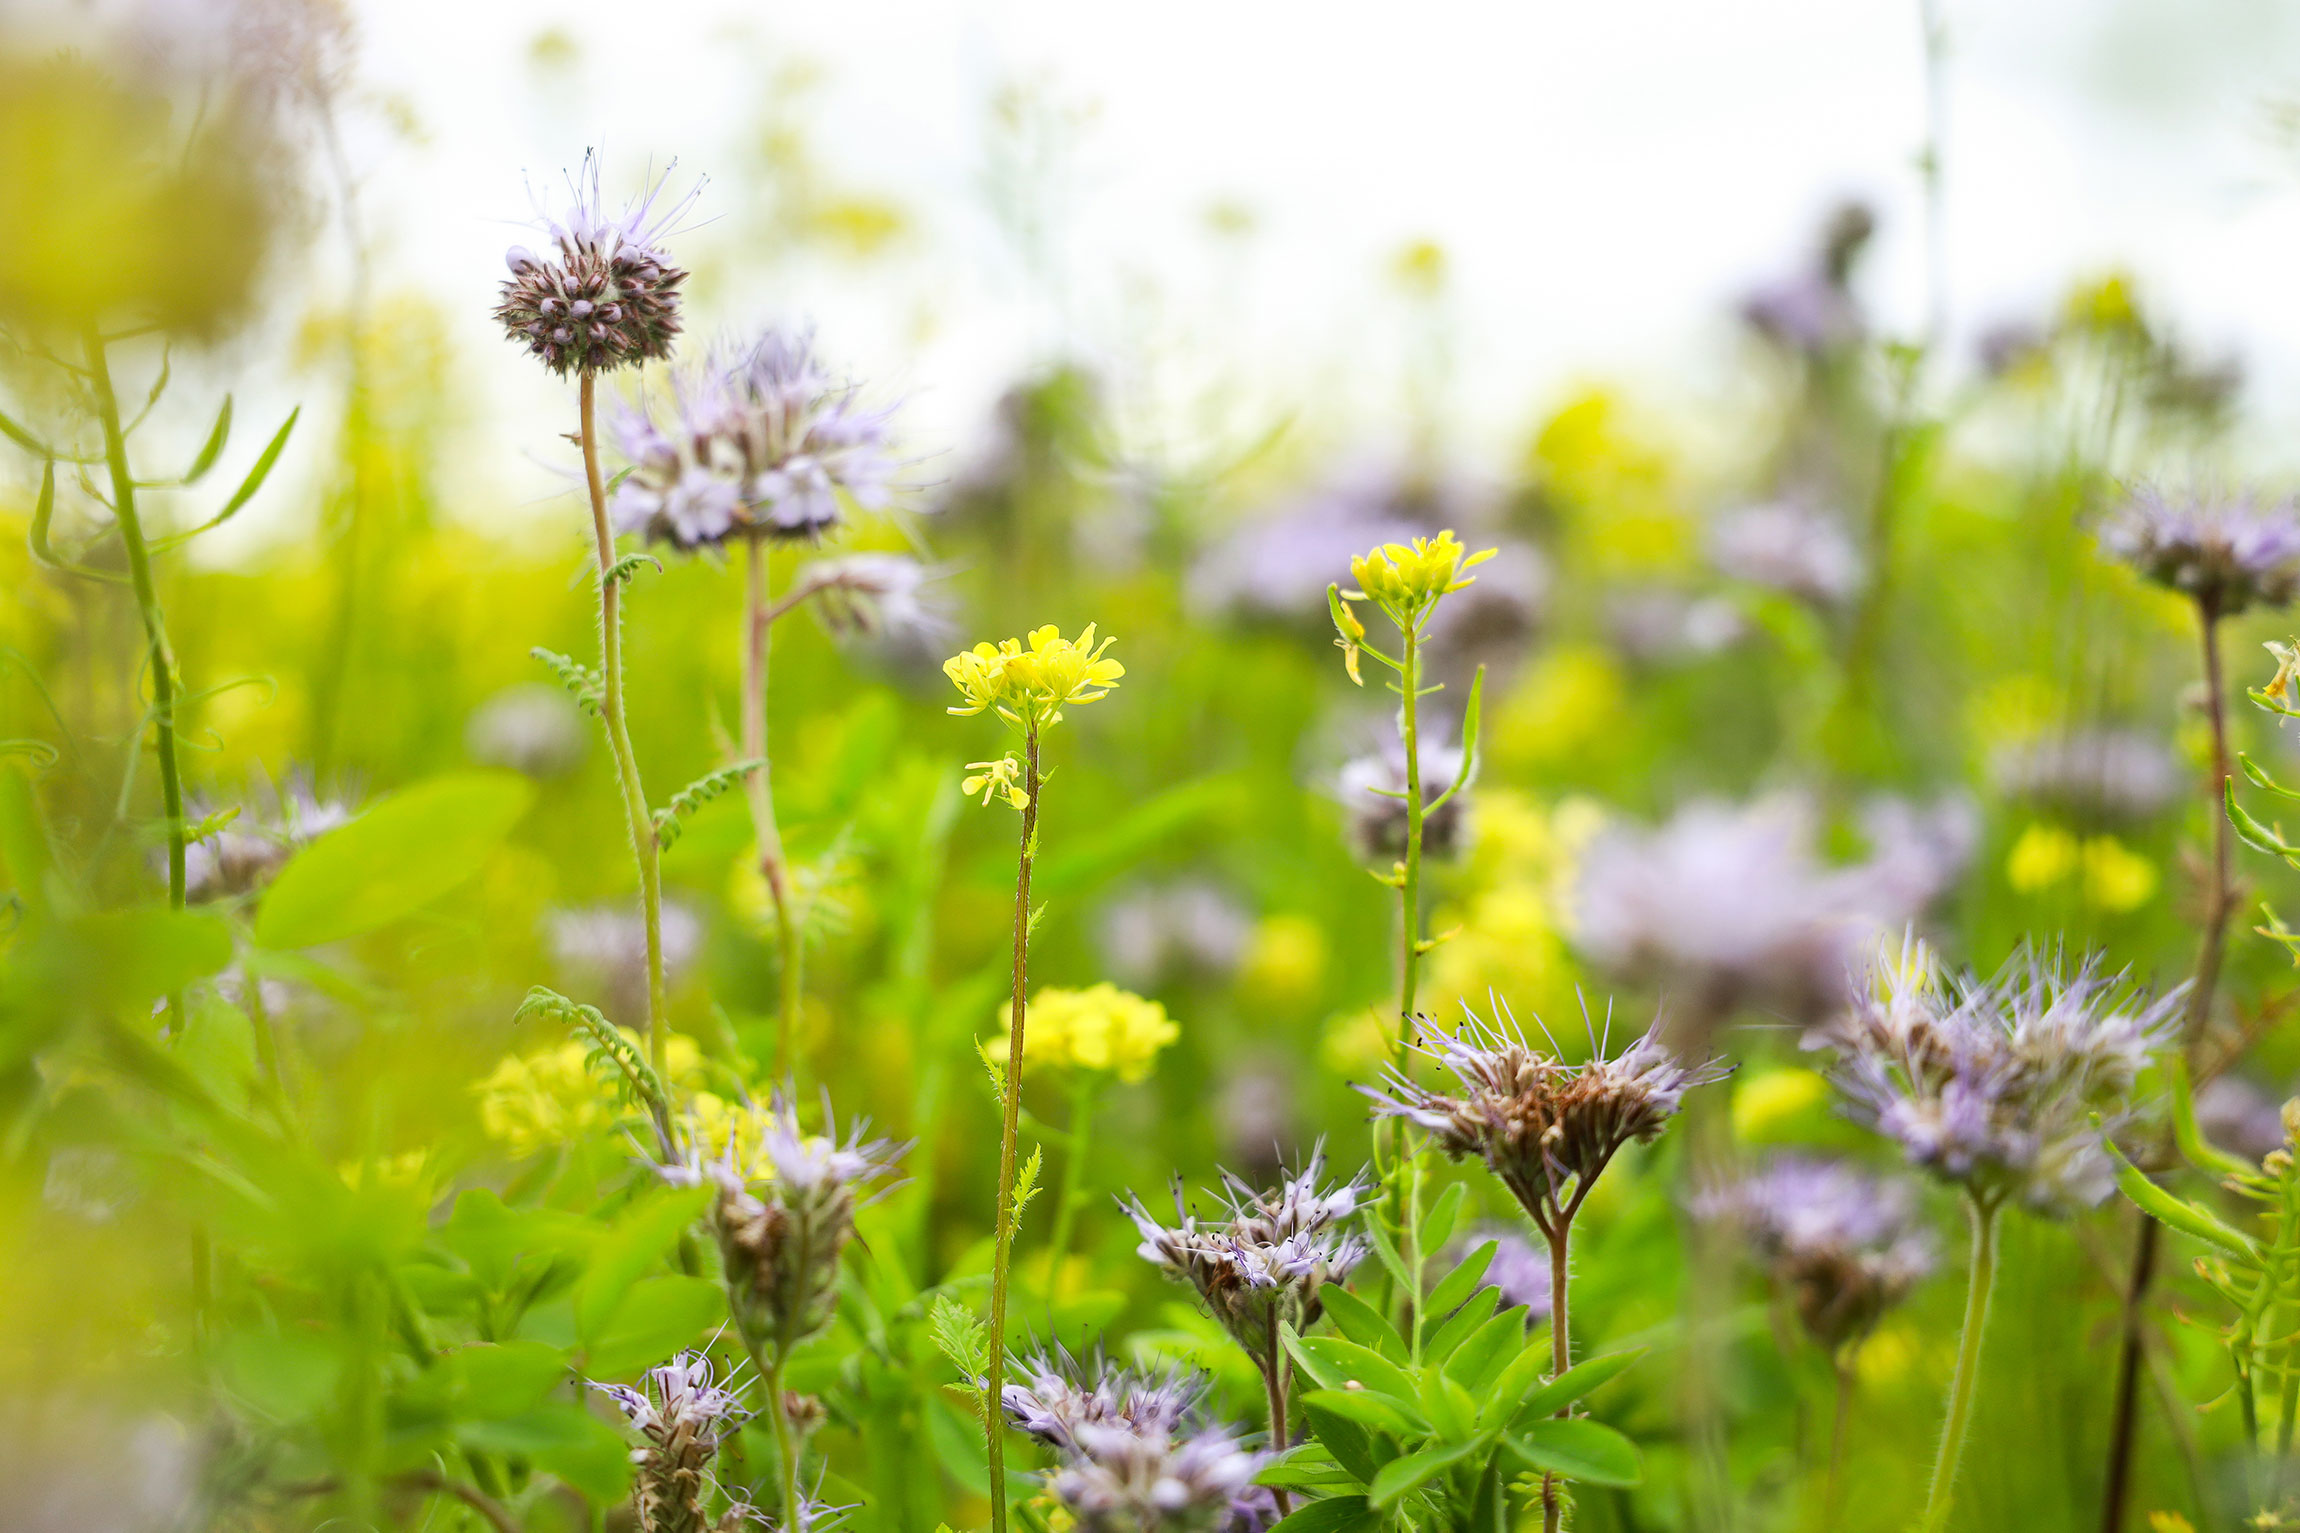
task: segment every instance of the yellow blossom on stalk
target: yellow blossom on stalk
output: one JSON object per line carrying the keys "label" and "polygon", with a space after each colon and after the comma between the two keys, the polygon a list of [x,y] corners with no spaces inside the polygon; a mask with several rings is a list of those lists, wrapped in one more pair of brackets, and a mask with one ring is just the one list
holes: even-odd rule
{"label": "yellow blossom on stalk", "polygon": [[2266,641],[2263,646],[2277,662],[2277,669],[2271,681],[2262,691],[2263,695],[2286,710],[2292,709],[2295,698],[2294,681],[2300,677],[2300,637],[2288,643]]}
{"label": "yellow blossom on stalk", "polygon": [[[628,1116],[612,1081],[588,1067],[589,1045],[571,1040],[532,1055],[507,1055],[475,1088],[482,1125],[488,1136],[519,1158],[593,1135]],[[667,1041],[667,1061],[673,1089],[691,1085],[701,1077],[701,1052],[692,1039],[675,1033]],[[623,1036],[643,1052],[644,1040],[627,1028]]]}
{"label": "yellow blossom on stalk", "polygon": [[984,806],[988,806],[993,797],[1004,797],[1016,811],[1027,809],[1031,796],[1021,785],[1022,763],[1010,753],[997,760],[967,763],[968,771],[973,774],[962,779],[962,792],[969,797],[982,793]]}
{"label": "yellow blossom on stalk", "polygon": [[2153,896],[2158,886],[2158,868],[2147,858],[2131,850],[2112,834],[2080,839],[2066,830],[2039,823],[2027,828],[2009,852],[2005,868],[2007,883],[2018,893],[2037,894],[2074,876],[2080,879],[2080,896],[2085,904],[2114,913],[2124,913],[2139,908]]}
{"label": "yellow blossom on stalk", "polygon": [[1025,729],[1044,728],[1060,720],[1063,707],[1088,703],[1106,696],[1124,675],[1123,665],[1104,656],[1115,639],[1105,638],[1097,644],[1095,625],[1088,624],[1076,640],[1064,639],[1053,624],[1031,631],[1026,642],[1010,638],[995,646],[985,641],[947,660],[943,669],[967,701],[947,711],[967,717],[988,710]]}
{"label": "yellow blossom on stalk", "polygon": [[1465,550],[1449,529],[1433,539],[1415,538],[1411,545],[1389,543],[1351,559],[1351,575],[1358,589],[1344,594],[1349,599],[1374,601],[1404,627],[1418,621],[1443,595],[1462,589],[1475,580],[1465,572],[1495,555],[1495,548],[1465,556]]}
{"label": "yellow blossom on stalk", "polygon": [[[1158,1053],[1179,1037],[1179,1028],[1161,1005],[1104,982],[1083,990],[1047,988],[1030,997],[1023,1064],[1026,1072],[1064,1068],[1107,1072],[1128,1083],[1147,1077]],[[983,1043],[984,1058],[1002,1065],[1008,1054],[1012,1016],[1011,1000],[1002,1011],[1008,1028]]]}
{"label": "yellow blossom on stalk", "polygon": [[729,1160],[745,1177],[758,1177],[766,1173],[763,1151],[766,1138],[775,1121],[770,1109],[753,1103],[731,1102],[710,1092],[698,1092],[689,1104],[688,1129],[694,1148],[708,1160]]}

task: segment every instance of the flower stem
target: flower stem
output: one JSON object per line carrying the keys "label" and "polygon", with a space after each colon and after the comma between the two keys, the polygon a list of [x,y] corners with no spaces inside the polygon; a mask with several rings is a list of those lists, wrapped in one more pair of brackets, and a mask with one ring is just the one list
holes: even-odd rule
{"label": "flower stem", "polygon": [[1969,1202],[1972,1236],[1967,1301],[1957,1361],[1951,1385],[1937,1458],[1930,1482],[1920,1533],[1938,1533],[1946,1526],[1952,1504],[1954,1486],[1975,1396],[1986,1323],[1997,1267],[1997,1205],[1974,1196]]}
{"label": "flower stem", "polygon": [[[1287,1413],[1288,1369],[1282,1350],[1273,1342],[1272,1355],[1263,1371],[1267,1402],[1270,1452],[1281,1453],[1290,1445]],[[1293,1509],[1290,1494],[1284,1487],[1273,1487],[1273,1496],[1280,1517],[1289,1515]]]}
{"label": "flower stem", "polygon": [[[594,375],[586,371],[581,378],[579,394],[580,434],[595,537],[599,584],[602,679],[601,714],[615,760],[641,886],[647,966],[649,1056],[657,1075],[668,1079],[668,1010],[662,951],[660,849],[628,730],[625,711],[620,630],[620,580],[610,577],[615,561],[614,533],[609,518],[597,443]],[[658,1134],[669,1143],[668,1125],[658,1121]]]}
{"label": "flower stem", "polygon": [[[1569,1264],[1570,1216],[1555,1219],[1548,1242],[1550,1256],[1552,1379],[1563,1375],[1571,1366],[1569,1291]],[[1544,1533],[1558,1533],[1563,1512],[1557,1475],[1545,1472],[1542,1480],[1541,1497],[1544,1514]],[[1570,1403],[1556,1414],[1561,1418],[1570,1414]]]}
{"label": "flower stem", "polygon": [[776,819],[768,757],[767,702],[771,626],[779,610],[771,604],[764,539],[755,533],[745,538],[745,641],[743,648],[741,719],[743,756],[761,764],[746,776],[746,790],[757,844],[759,868],[773,904],[777,929],[780,970],[780,1000],[778,1005],[776,1071],[787,1090],[795,1090],[797,1077],[796,1028],[801,1004],[803,947],[794,907],[788,866]]}
{"label": "flower stem", "polygon": [[[150,551],[135,500],[136,485],[128,459],[122,420],[109,368],[105,339],[92,324],[83,339],[87,370],[103,434],[114,511],[128,563],[132,588],[144,631],[153,698],[153,723],[165,821],[170,908],[181,909],[186,905],[186,822],[177,734],[175,664],[152,571]],[[183,1023],[181,994],[171,993],[168,1003],[171,1030]]]}
{"label": "flower stem", "polygon": [[1025,731],[1024,790],[1028,797],[1022,811],[1013,934],[1012,998],[1009,1046],[1004,1077],[1000,1165],[992,1279],[990,1330],[991,1351],[984,1393],[984,1421],[987,1445],[993,1533],[1005,1533],[1008,1524],[1002,1396],[1011,1254],[1014,1233],[1012,1205],[1016,1165],[1021,1076],[1025,1047],[1027,959],[1030,924],[1030,887],[1041,795],[1038,731],[1034,722]]}
{"label": "flower stem", "polygon": [[799,1491],[798,1448],[784,1403],[784,1353],[778,1348],[770,1362],[762,1348],[754,1346],[750,1349],[754,1366],[764,1385],[764,1405],[776,1451],[777,1461],[780,1528],[795,1528]]}
{"label": "flower stem", "polygon": [[1839,1527],[1843,1485],[1843,1469],[1855,1383],[1855,1347],[1848,1345],[1831,1358],[1834,1378],[1834,1406],[1829,1451],[1823,1488],[1821,1526],[1826,1529]]}
{"label": "flower stem", "polygon": [[1406,848],[1400,891],[1402,909],[1399,1022],[1392,1063],[1402,1071],[1411,1039],[1421,954],[1420,895],[1425,813],[1418,735],[1419,674],[1416,632],[1409,625],[1402,634],[1400,686],[1402,698],[1401,734],[1406,760]]}
{"label": "flower stem", "polygon": [[1088,1152],[1097,1082],[1092,1072],[1080,1069],[1074,1084],[1069,1131],[1069,1147],[1053,1213],[1053,1226],[1049,1242],[1046,1276],[1048,1326],[1051,1334],[1057,1330],[1055,1323],[1057,1287],[1070,1236],[1080,1180]]}

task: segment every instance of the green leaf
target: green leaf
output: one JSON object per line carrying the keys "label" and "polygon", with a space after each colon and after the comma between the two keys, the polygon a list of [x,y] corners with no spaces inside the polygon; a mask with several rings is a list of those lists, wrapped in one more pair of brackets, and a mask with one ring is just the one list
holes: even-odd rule
{"label": "green leaf", "polygon": [[604,684],[598,672],[564,655],[537,645],[530,650],[531,656],[546,665],[577,704],[580,711],[593,718],[603,717]]}
{"label": "green leaf", "polygon": [[210,434],[180,481],[182,485],[189,486],[201,479],[214,466],[226,444],[231,428],[234,404],[233,397],[227,393]]}
{"label": "green leaf", "polygon": [[1455,781],[1431,803],[1427,812],[1433,812],[1463,790],[1473,776],[1477,761],[1477,748],[1481,719],[1482,690],[1485,668],[1481,663],[1476,670],[1465,710],[1461,749],[1461,764]]}
{"label": "green leaf", "polygon": [[631,1289],[587,1354],[587,1371],[599,1378],[624,1378],[662,1363],[697,1344],[725,1315],[725,1297],[717,1284],[704,1278],[674,1274],[640,1279]]}
{"label": "green leaf", "polygon": [[2256,850],[2288,859],[2300,857],[2300,850],[2284,842],[2279,835],[2260,825],[2236,800],[2233,779],[2223,783],[2225,813],[2239,838]]}
{"label": "green leaf", "polygon": [[1428,1448],[1406,1455],[1383,1466],[1372,1483],[1368,1498],[1369,1506],[1385,1512],[1406,1496],[1486,1445],[1482,1439]]}
{"label": "green leaf", "polygon": [[1360,1425],[1409,1439],[1427,1435],[1427,1425],[1412,1404],[1366,1390],[1322,1389],[1310,1392],[1303,1397],[1305,1408],[1314,1406]]}
{"label": "green leaf", "polygon": [[694,780],[674,794],[667,804],[654,812],[653,822],[658,842],[665,850],[675,843],[681,831],[681,822],[709,802],[721,796],[739,784],[747,774],[766,765],[764,758],[750,758],[716,770]]}
{"label": "green leaf", "polygon": [[1419,1237],[1419,1248],[1426,1252],[1440,1252],[1451,1237],[1466,1199],[1466,1184],[1456,1182],[1446,1188],[1422,1219]]}
{"label": "green leaf", "polygon": [[1320,1289],[1320,1300],[1326,1316],[1347,1339],[1376,1351],[1396,1363],[1405,1364],[1409,1355],[1406,1343],[1389,1321],[1361,1298],[1336,1284],[1328,1283]]}
{"label": "green leaf", "polygon": [[628,1494],[631,1470],[628,1446],[620,1433],[582,1407],[566,1401],[553,1401],[523,1414],[502,1420],[464,1423],[456,1435],[467,1448],[522,1457],[598,1502],[614,1503]]}
{"label": "green leaf", "polygon": [[2111,1140],[2102,1140],[2116,1164],[2118,1184],[2124,1195],[2144,1212],[2166,1225],[2250,1262],[2258,1262],[2261,1256],[2254,1242],[2205,1208],[2181,1200],[2149,1179],[2132,1164]]}
{"label": "green leaf", "polygon": [[1043,1163],[1043,1146],[1034,1145],[1029,1156],[1016,1174],[1007,1227],[1011,1239],[1011,1232],[1019,1226],[1024,1211],[1038,1193],[1038,1185]]}
{"label": "green leaf", "polygon": [[14,442],[26,452],[36,457],[52,460],[55,454],[20,424],[4,413],[0,413],[0,435]]}
{"label": "green leaf", "polygon": [[1518,1421],[1547,1416],[1593,1392],[1628,1368],[1644,1355],[1644,1349],[1639,1348],[1590,1359],[1570,1368],[1563,1374],[1524,1397],[1516,1412]]}
{"label": "green leaf", "polygon": [[341,1347],[327,1334],[300,1329],[277,1332],[243,1331],[226,1338],[217,1350],[216,1370],[231,1392],[264,1417],[279,1423],[299,1421],[317,1413],[335,1394],[344,1363]]}
{"label": "green leaf", "polygon": [[569,1376],[568,1362],[560,1350],[531,1340],[495,1344],[476,1343],[449,1354],[448,1362],[459,1385],[457,1407],[466,1419],[487,1420],[516,1417],[542,1404],[546,1396]]}
{"label": "green leaf", "polygon": [[1420,1286],[1414,1274],[1410,1273],[1391,1238],[1378,1217],[1369,1217],[1361,1221],[1361,1228],[1382,1264],[1399,1286],[1408,1292],[1419,1295]]}
{"label": "green leaf", "polygon": [[300,405],[290,415],[271,439],[234,494],[215,515],[197,526],[158,541],[155,547],[173,547],[227,522],[258,493],[280,456],[300,416]]}
{"label": "green leaf", "polygon": [[1611,1486],[1636,1485],[1642,1477],[1639,1455],[1634,1444],[1623,1434],[1590,1419],[1538,1419],[1504,1439],[1511,1450],[1530,1467],[1588,1483]]}
{"label": "green leaf", "polygon": [[1495,1375],[1526,1346],[1526,1310],[1515,1306],[1492,1315],[1443,1361],[1447,1375],[1457,1380],[1475,1396],[1484,1396]]}
{"label": "green leaf", "polygon": [[1356,1477],[1361,1484],[1370,1483],[1378,1469],[1365,1426],[1324,1406],[1305,1404],[1304,1414],[1315,1437],[1327,1450],[1337,1464]]}
{"label": "green leaf", "polygon": [[2176,1142],[2184,1157],[2194,1166],[2217,1176],[2249,1179],[2258,1175],[2257,1167],[2212,1145],[2204,1138],[2195,1117],[2192,1088],[2185,1061],[2175,1054],[2168,1067]]}
{"label": "green leaf", "polygon": [[1498,1241],[1487,1241],[1471,1252],[1434,1287],[1425,1300],[1423,1308],[1431,1324],[1440,1324],[1475,1293],[1498,1248]]}
{"label": "green leaf", "polygon": [[607,1327],[638,1280],[673,1249],[682,1233],[705,1211],[713,1191],[708,1187],[669,1189],[645,1201],[619,1219],[601,1239],[573,1296],[577,1335],[587,1347],[606,1334]]}
{"label": "green leaf", "polygon": [[1302,1338],[1288,1335],[1288,1347],[1297,1360],[1325,1387],[1345,1390],[1352,1382],[1367,1390],[1410,1402],[1418,1397],[1415,1382],[1401,1367],[1371,1349],[1337,1337]]}
{"label": "green leaf", "polygon": [[527,809],[534,795],[530,783],[512,772],[488,771],[437,777],[392,795],[347,824],[318,837],[290,860],[265,896],[255,924],[256,941],[271,948],[307,947],[359,935],[406,917],[473,877]]}
{"label": "green leaf", "polygon": [[1462,1386],[1435,1367],[1426,1367],[1421,1371],[1419,1399],[1436,1435],[1447,1442],[1458,1443],[1472,1440],[1479,1435],[1477,1403]]}
{"label": "green leaf", "polygon": [[937,1294],[929,1314],[930,1331],[937,1347],[969,1384],[977,1383],[987,1375],[991,1349],[988,1328],[950,1294]]}
{"label": "green leaf", "polygon": [[1270,1533],[1352,1533],[1380,1527],[1382,1519],[1372,1511],[1363,1496],[1337,1496],[1307,1503],[1276,1524]]}

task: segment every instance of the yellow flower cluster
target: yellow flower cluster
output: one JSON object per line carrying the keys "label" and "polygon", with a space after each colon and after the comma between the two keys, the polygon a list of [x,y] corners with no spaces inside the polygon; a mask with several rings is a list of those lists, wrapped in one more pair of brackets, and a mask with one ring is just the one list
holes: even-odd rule
{"label": "yellow flower cluster", "polygon": [[1462,589],[1475,580],[1465,572],[1495,555],[1494,548],[1468,555],[1449,529],[1433,539],[1415,538],[1410,546],[1393,542],[1351,559],[1351,573],[1358,590],[1346,594],[1349,599],[1368,599],[1378,604],[1403,626],[1411,626],[1444,595]]}
{"label": "yellow flower cluster", "polygon": [[2126,913],[2146,904],[2158,889],[2158,869],[2149,859],[2127,848],[2118,838],[2106,834],[2080,839],[2066,830],[2040,823],[2031,825],[2015,843],[2006,862],[2006,880],[2017,893],[2036,894],[2074,877],[2078,877],[2080,897],[2085,904],[2112,913]]}
{"label": "yellow flower cluster", "polygon": [[[1083,990],[1046,988],[1032,996],[1026,1018],[1025,1071],[1066,1068],[1112,1073],[1121,1081],[1136,1082],[1148,1076],[1158,1053],[1179,1036],[1179,1028],[1161,1005],[1104,982]],[[1002,1065],[1008,1054],[1012,1015],[1011,1001],[1001,1012],[1007,1027],[983,1043],[984,1058]]]}
{"label": "yellow flower cluster", "polygon": [[970,798],[978,793],[982,794],[984,806],[988,806],[993,797],[1004,797],[1017,812],[1028,808],[1031,796],[1022,785],[1022,763],[1010,753],[996,760],[967,763],[970,775],[962,779],[962,792]]}
{"label": "yellow flower cluster", "polygon": [[732,1102],[708,1092],[698,1092],[689,1105],[687,1128],[692,1146],[707,1160],[729,1159],[746,1179],[757,1180],[769,1175],[771,1169],[764,1156],[764,1143],[774,1120],[770,1108],[754,1103]]}
{"label": "yellow flower cluster", "polygon": [[1027,643],[1011,638],[997,645],[984,642],[947,660],[943,669],[967,701],[947,711],[967,717],[991,709],[1012,724],[1034,731],[1059,721],[1063,707],[1093,702],[1107,695],[1125,673],[1122,664],[1104,656],[1114,639],[1096,640],[1095,626],[1089,623],[1076,640],[1064,639],[1055,625],[1047,625],[1030,632]]}
{"label": "yellow flower cluster", "polygon": [[[507,1055],[474,1089],[484,1132],[516,1157],[525,1157],[589,1136],[620,1122],[625,1115],[612,1081],[587,1069],[588,1045],[572,1040],[531,1055]],[[673,1090],[701,1079],[701,1054],[693,1039],[674,1033],[667,1041],[667,1061]],[[626,1028],[623,1034],[643,1050],[643,1040]]]}
{"label": "yellow flower cluster", "polygon": [[1481,1007],[1496,992],[1540,1014],[1573,1010],[1577,974],[1563,934],[1581,850],[1599,829],[1601,813],[1588,799],[1570,799],[1548,808],[1511,789],[1482,794],[1478,806],[1478,834],[1465,876],[1452,899],[1432,916],[1434,928],[1452,934],[1433,951],[1428,972],[1430,1010],[1444,1014],[1463,1001]]}

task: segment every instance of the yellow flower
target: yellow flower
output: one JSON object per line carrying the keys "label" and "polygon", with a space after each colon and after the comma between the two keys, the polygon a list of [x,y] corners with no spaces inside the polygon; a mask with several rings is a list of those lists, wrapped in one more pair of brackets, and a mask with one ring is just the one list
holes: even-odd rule
{"label": "yellow flower", "polygon": [[[1046,988],[1032,996],[1026,1018],[1024,1070],[1067,1068],[1113,1073],[1122,1081],[1135,1082],[1147,1077],[1157,1054],[1179,1036],[1179,1029],[1160,1004],[1122,990],[1106,982],[1081,990]],[[1001,1010],[1006,1028],[983,1043],[983,1057],[997,1064],[1007,1059],[1012,1019],[1012,1002]]]}
{"label": "yellow flower", "polygon": [[2008,884],[2017,892],[2026,894],[2038,892],[2064,880],[2076,869],[2080,854],[2076,838],[2066,831],[2042,824],[2032,824],[2016,842],[2008,857],[2005,870]]}
{"label": "yellow flower", "polygon": [[687,1125],[692,1144],[707,1160],[728,1159],[745,1178],[756,1179],[768,1174],[763,1152],[765,1139],[774,1121],[770,1109],[754,1104],[728,1101],[710,1092],[699,1092],[691,1100]]}
{"label": "yellow flower", "polygon": [[[525,1157],[589,1136],[620,1122],[627,1114],[610,1079],[587,1068],[588,1044],[571,1040],[532,1055],[507,1055],[475,1088],[482,1125],[487,1135],[517,1157]],[[666,1042],[671,1087],[691,1086],[701,1075],[701,1054],[693,1039],[674,1033]],[[623,1036],[643,1049],[643,1040],[626,1028]]]}
{"label": "yellow flower", "polygon": [[993,797],[1004,797],[1018,812],[1028,808],[1031,796],[1021,785],[1022,763],[1010,753],[995,761],[969,762],[966,767],[971,774],[962,780],[962,792],[971,797],[978,793],[982,794],[984,806],[988,805]]}
{"label": "yellow flower", "polygon": [[1351,559],[1351,573],[1358,590],[1346,594],[1349,598],[1374,600],[1404,628],[1418,621],[1443,595],[1462,589],[1475,580],[1465,572],[1495,555],[1495,548],[1468,555],[1449,529],[1434,539],[1417,538],[1409,545],[1390,543]]}
{"label": "yellow flower", "polygon": [[1065,640],[1053,624],[1031,631],[1027,644],[1012,638],[994,646],[984,641],[948,659],[943,670],[967,701],[947,711],[967,717],[988,710],[1025,729],[1044,728],[1060,720],[1062,707],[1086,704],[1106,696],[1124,675],[1123,665],[1104,655],[1115,639],[1096,640],[1095,625],[1089,623],[1076,640]]}
{"label": "yellow flower", "polygon": [[1752,1074],[1736,1084],[1731,1095],[1730,1115],[1735,1139],[1741,1143],[1762,1144],[1792,1141],[1805,1136],[1803,1131],[1817,1123],[1828,1124],[1832,1090],[1824,1075],[1800,1067],[1780,1067]]}
{"label": "yellow flower", "polygon": [[2018,893],[2035,894],[2077,875],[2084,904],[2115,913],[2132,912],[2153,897],[2159,883],[2156,865],[2109,834],[2080,840],[2066,830],[2041,824],[2030,825],[2015,844],[2006,863],[2007,883]]}
{"label": "yellow flower", "polygon": [[1239,972],[1240,990],[1258,1005],[1280,1009],[1299,1008],[1314,999],[1323,983],[1328,960],[1325,933],[1313,919],[1297,913],[1281,913],[1264,918],[1255,929]]}

